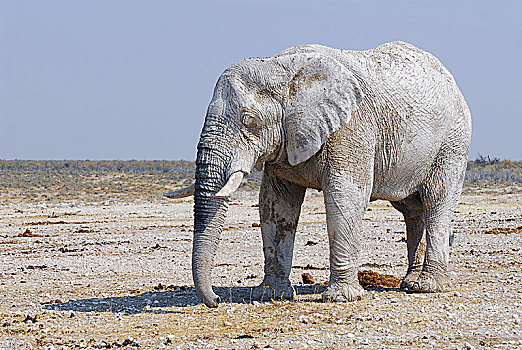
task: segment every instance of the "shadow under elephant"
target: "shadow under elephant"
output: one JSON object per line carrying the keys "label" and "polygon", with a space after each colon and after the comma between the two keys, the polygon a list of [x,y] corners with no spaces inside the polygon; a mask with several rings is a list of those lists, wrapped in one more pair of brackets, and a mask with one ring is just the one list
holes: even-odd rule
{"label": "shadow under elephant", "polygon": [[[44,306],[44,309],[58,311],[89,312],[106,312],[130,314],[147,313],[176,313],[176,310],[166,310],[162,308],[175,307],[186,307],[198,305],[202,302],[197,295],[194,287],[178,287],[170,288],[166,291],[157,291],[153,292],[149,291],[136,295],[119,297],[95,298],[73,300],[62,303],[49,303]],[[213,288],[214,292],[220,297],[222,303],[229,303],[250,304],[254,303],[252,296],[254,287],[227,287],[219,286]],[[321,301],[320,294],[326,290],[327,285],[311,284],[301,284],[293,286],[295,293],[295,300],[304,302],[309,301],[315,302]],[[400,288],[377,287],[364,285],[363,289],[381,292],[396,291],[401,291]],[[258,302],[270,302],[275,300],[268,295],[267,297]]]}
{"label": "shadow under elephant", "polygon": [[[47,304],[43,307],[48,310],[63,311],[86,312],[108,312],[129,314],[146,313],[175,313],[176,311],[162,309],[170,307],[185,307],[198,305],[202,302],[197,295],[194,287],[178,287],[163,291],[153,292],[149,291],[136,295],[117,297],[95,298],[72,300],[61,303],[53,303]],[[215,292],[220,298],[222,303],[235,303],[250,304],[254,302],[252,295],[254,287],[221,287],[213,287]],[[322,293],[326,288],[325,286],[309,285],[294,285],[294,289],[297,295],[304,296],[310,296]],[[266,300],[261,300],[261,302],[268,302],[273,300],[267,296]]]}

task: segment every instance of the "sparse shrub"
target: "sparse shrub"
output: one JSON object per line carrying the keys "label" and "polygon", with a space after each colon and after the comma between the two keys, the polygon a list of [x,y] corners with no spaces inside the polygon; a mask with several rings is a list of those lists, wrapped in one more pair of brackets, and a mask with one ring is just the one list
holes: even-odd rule
{"label": "sparse shrub", "polygon": [[522,183],[522,161],[499,160],[498,158],[490,158],[490,156],[484,157],[480,155],[475,161],[469,161],[467,167],[465,179],[465,185],[485,185],[518,184]]}

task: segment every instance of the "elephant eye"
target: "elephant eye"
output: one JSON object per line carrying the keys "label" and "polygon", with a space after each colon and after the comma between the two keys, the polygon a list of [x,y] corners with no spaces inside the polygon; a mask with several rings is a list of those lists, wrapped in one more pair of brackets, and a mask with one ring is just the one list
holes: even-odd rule
{"label": "elephant eye", "polygon": [[257,118],[249,114],[243,114],[243,117],[242,115],[241,120],[242,124],[249,128],[256,128],[258,127],[258,123]]}

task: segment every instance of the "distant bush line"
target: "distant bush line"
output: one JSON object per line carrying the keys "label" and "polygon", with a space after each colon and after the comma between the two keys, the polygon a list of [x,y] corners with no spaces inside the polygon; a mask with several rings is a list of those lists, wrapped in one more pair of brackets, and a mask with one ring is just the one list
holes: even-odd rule
{"label": "distant bush line", "polygon": [[498,158],[483,157],[479,155],[479,157],[474,161],[469,161],[467,167],[465,179],[465,185],[501,185],[518,184],[522,183],[522,161],[499,160]]}
{"label": "distant bush line", "polygon": [[[16,178],[15,174],[23,174],[25,179],[32,174],[36,177],[55,174],[60,178],[64,176],[77,174],[84,176],[115,174],[155,175],[161,177],[164,181],[170,179],[173,184],[186,182],[194,178],[195,166],[194,162],[186,161],[166,161],[162,160],[148,161],[139,161],[135,160],[125,161],[112,160],[108,161],[74,160],[0,160],[0,185],[11,187],[15,184],[6,184],[6,180],[12,180]],[[501,160],[494,158],[479,156],[476,160],[468,162],[464,185],[487,185],[518,184],[522,183],[522,161]],[[248,177],[244,187],[255,187],[260,184],[262,173],[253,169],[252,174]]]}
{"label": "distant bush line", "polygon": [[149,161],[138,161],[134,160],[126,161],[115,160],[107,161],[75,160],[0,160],[0,171],[24,171],[70,173],[107,173],[112,172],[119,173],[140,174],[144,173],[155,174],[171,174],[176,178],[193,177],[195,166],[194,162],[184,161],[163,161],[159,160]]}

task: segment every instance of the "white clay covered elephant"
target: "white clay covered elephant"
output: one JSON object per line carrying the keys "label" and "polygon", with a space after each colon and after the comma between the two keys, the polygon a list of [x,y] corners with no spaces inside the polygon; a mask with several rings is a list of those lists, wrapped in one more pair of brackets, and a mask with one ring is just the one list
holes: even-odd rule
{"label": "white clay covered elephant", "polygon": [[254,290],[253,298],[293,298],[293,290],[289,281],[296,228],[306,188],[323,190],[330,248],[330,282],[322,297],[326,301],[349,301],[359,298],[364,292],[357,279],[362,219],[370,200],[387,199],[405,216],[409,267],[402,286],[410,291],[435,292],[447,289],[449,243],[452,217],[462,188],[471,136],[471,118],[469,109],[451,74],[434,56],[404,42],[392,42],[367,51],[340,50],[318,45],[297,46],[286,50],[274,57],[246,59],[230,66],[218,80],[207,113],[198,146],[195,185],[165,195],[178,198],[194,194],[194,234],[192,264],[194,283],[198,295],[207,306],[216,307],[220,299],[211,288],[211,269],[228,207],[228,198],[239,186],[244,175],[256,167],[265,169],[259,197],[261,227],[265,262],[263,283]]}

